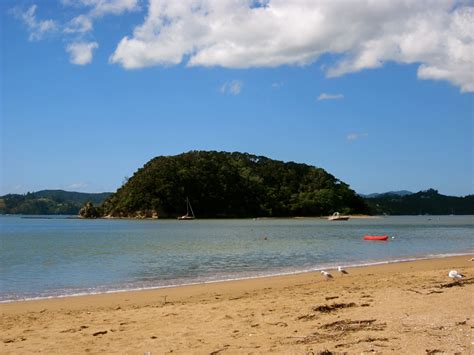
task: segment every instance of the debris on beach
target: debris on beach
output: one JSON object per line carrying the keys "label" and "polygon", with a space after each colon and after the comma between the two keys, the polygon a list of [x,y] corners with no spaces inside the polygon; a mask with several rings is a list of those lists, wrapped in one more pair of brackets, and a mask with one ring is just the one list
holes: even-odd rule
{"label": "debris on beach", "polygon": [[348,332],[352,332],[366,330],[371,330],[378,331],[386,329],[386,323],[376,323],[377,319],[369,319],[367,320],[343,320],[330,323],[326,324],[321,327],[323,329],[328,329],[336,331]]}
{"label": "debris on beach", "polygon": [[106,330],[102,331],[99,331],[92,334],[93,336],[104,335],[108,333],[108,331]]}
{"label": "debris on beach", "polygon": [[298,320],[308,321],[316,319],[319,316],[313,313],[311,314],[307,314],[300,316],[299,316],[295,319]]}
{"label": "debris on beach", "polygon": [[335,303],[331,305],[326,305],[316,306],[312,308],[312,310],[317,312],[324,313],[328,313],[344,308],[356,307],[357,305],[353,302],[349,303]]}

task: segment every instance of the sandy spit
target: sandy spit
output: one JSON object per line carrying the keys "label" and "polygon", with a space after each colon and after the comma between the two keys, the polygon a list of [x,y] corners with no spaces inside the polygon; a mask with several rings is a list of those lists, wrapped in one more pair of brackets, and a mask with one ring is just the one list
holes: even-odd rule
{"label": "sandy spit", "polygon": [[[334,280],[325,281],[319,273],[311,273],[154,290],[1,304],[0,339],[0,354],[34,353],[126,353],[231,354],[268,353],[303,354],[324,352],[343,353],[375,352],[399,354],[474,353],[474,264],[470,255],[349,269],[345,276],[331,269]],[[464,273],[467,278],[455,284],[446,276],[452,268]]]}

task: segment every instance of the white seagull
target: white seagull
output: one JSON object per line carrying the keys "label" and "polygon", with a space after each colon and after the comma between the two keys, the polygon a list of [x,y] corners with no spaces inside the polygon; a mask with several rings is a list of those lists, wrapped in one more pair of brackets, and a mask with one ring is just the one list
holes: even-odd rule
{"label": "white seagull", "polygon": [[466,276],[463,276],[465,275],[459,273],[455,270],[451,270],[448,274],[449,277],[453,279],[460,279]]}
{"label": "white seagull", "polygon": [[321,273],[325,278],[327,280],[334,278],[333,277],[330,273],[323,270],[322,269]]}
{"label": "white seagull", "polygon": [[348,274],[348,273],[345,269],[340,266],[338,268],[338,273],[339,271],[342,275],[343,276],[344,274]]}

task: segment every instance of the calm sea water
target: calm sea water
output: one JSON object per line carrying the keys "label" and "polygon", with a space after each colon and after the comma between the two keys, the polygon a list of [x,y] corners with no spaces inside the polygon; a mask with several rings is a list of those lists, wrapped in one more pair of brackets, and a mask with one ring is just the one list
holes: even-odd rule
{"label": "calm sea water", "polygon": [[[346,222],[333,222],[317,219],[283,220],[206,220],[184,221],[165,220],[147,221],[119,220],[82,220],[60,217],[52,219],[26,219],[19,216],[0,216],[0,301],[62,296],[159,287],[307,271],[338,265],[359,265],[407,259],[467,253],[474,251],[474,216],[446,216],[388,217],[376,219],[353,219]],[[386,234],[394,238],[387,242],[370,242],[361,240],[365,234]]]}

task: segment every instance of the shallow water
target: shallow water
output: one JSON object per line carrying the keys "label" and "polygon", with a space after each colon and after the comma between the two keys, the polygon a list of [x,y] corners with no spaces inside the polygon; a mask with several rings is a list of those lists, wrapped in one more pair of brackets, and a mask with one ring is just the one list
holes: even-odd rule
{"label": "shallow water", "polygon": [[[387,217],[375,219],[352,219],[346,222],[333,222],[317,219],[211,220],[177,221],[173,220],[136,221],[132,220],[83,220],[60,217],[49,219],[33,219],[16,216],[0,216],[0,301],[61,296],[158,287],[306,271],[337,265],[358,265],[416,258],[467,253],[474,251],[474,216],[419,216]],[[365,234],[383,234],[392,237],[389,242],[370,242],[361,240]]]}

